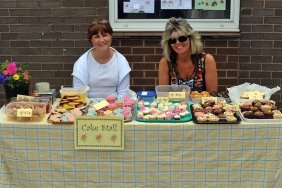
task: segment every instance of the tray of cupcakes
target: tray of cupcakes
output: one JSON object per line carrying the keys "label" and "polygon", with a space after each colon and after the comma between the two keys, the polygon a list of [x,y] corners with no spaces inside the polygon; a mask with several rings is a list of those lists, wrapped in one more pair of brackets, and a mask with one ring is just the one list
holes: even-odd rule
{"label": "tray of cupcakes", "polygon": [[275,101],[271,100],[263,99],[259,100],[255,99],[257,100],[250,100],[242,102],[239,106],[240,109],[239,114],[242,120],[249,122],[282,122],[282,113],[278,108]]}
{"label": "tray of cupcakes", "polygon": [[206,101],[202,103],[191,104],[191,107],[193,119],[194,122],[200,124],[238,124],[241,120],[238,114],[239,107],[235,104],[231,104],[227,103],[225,99],[219,98],[217,100],[213,100],[211,99]]}
{"label": "tray of cupcakes", "polygon": [[187,122],[191,120],[192,118],[190,107],[187,103],[187,101],[186,100],[180,101],[175,100],[175,101],[164,102],[155,100],[139,100],[136,106],[135,115],[135,117],[136,121],[154,123],[174,123]]}
{"label": "tray of cupcakes", "polygon": [[128,122],[133,120],[134,116],[134,114],[135,100],[131,98],[128,96],[119,97],[115,96],[108,96],[104,98],[94,98],[90,100],[92,101],[90,104],[87,110],[87,111],[86,115],[93,116],[123,116],[124,118],[124,122]]}

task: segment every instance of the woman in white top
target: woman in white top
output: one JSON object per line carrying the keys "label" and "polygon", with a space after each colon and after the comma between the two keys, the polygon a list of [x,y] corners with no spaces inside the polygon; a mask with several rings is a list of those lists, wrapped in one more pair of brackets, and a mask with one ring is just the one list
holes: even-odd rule
{"label": "woman in white top", "polygon": [[128,91],[130,86],[130,74],[131,69],[128,62],[125,57],[116,50],[111,47],[113,30],[108,21],[101,18],[95,18],[88,28],[88,32],[89,40],[93,46],[93,47],[86,52],[75,62],[72,75],[73,77],[73,87],[89,86],[88,96],[89,98],[104,97],[111,95],[114,95],[120,97],[128,95]]}

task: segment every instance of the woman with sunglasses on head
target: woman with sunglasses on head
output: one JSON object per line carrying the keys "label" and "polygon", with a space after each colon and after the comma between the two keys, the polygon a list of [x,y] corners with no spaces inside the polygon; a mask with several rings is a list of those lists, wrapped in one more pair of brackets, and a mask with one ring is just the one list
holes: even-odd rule
{"label": "woman with sunglasses on head", "polygon": [[199,91],[206,91],[210,92],[218,90],[218,82],[216,64],[214,59],[212,55],[207,53],[203,53],[203,47],[200,36],[197,32],[193,31],[192,27],[189,24],[186,19],[181,18],[177,18],[171,17],[165,26],[165,30],[162,38],[161,45],[163,49],[164,57],[160,60],[159,67],[159,85],[169,85],[173,84],[182,85],[188,85],[192,90]]}
{"label": "woman with sunglasses on head", "polygon": [[72,75],[73,77],[73,87],[89,86],[88,96],[89,98],[106,97],[112,95],[116,96],[121,97],[128,95],[129,86],[130,86],[130,74],[131,69],[128,62],[125,57],[116,50],[111,47],[113,30],[109,22],[102,18],[94,18],[92,22],[88,28],[88,34],[89,42],[94,46],[86,52],[75,62]]}

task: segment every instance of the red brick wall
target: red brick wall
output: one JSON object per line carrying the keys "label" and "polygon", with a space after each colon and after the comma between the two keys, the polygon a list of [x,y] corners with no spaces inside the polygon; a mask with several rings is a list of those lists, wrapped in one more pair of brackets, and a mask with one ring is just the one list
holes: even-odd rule
{"label": "red brick wall", "polygon": [[[32,90],[35,82],[46,81],[50,83],[52,88],[59,89],[61,85],[71,86],[72,81],[71,74],[73,65],[77,58],[90,47],[86,34],[87,26],[93,16],[98,15],[108,18],[108,0],[51,0],[45,1],[23,0],[0,0],[0,61],[13,59],[22,62],[30,62],[30,70],[32,77]],[[260,0],[241,0],[240,33],[235,35],[223,33],[202,33],[205,51],[214,54],[217,64],[220,90],[245,82],[256,83],[269,87],[282,86],[281,82],[282,74],[282,23],[282,1]],[[146,34],[138,33],[133,36],[128,33],[114,33],[113,46],[125,55],[130,63],[132,69],[131,78],[131,87],[134,91],[152,89],[158,84],[157,75],[158,63],[163,51],[160,47],[161,33]],[[5,103],[3,86],[0,86],[0,104]],[[273,97],[282,106],[281,91],[276,93]]]}

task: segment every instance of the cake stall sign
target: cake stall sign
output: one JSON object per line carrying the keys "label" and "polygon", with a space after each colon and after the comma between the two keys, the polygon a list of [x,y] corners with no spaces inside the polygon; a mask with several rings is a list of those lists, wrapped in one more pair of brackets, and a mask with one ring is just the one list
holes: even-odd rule
{"label": "cake stall sign", "polygon": [[124,150],[124,118],[116,116],[77,116],[74,125],[74,135],[75,149],[80,149],[113,150]]}

